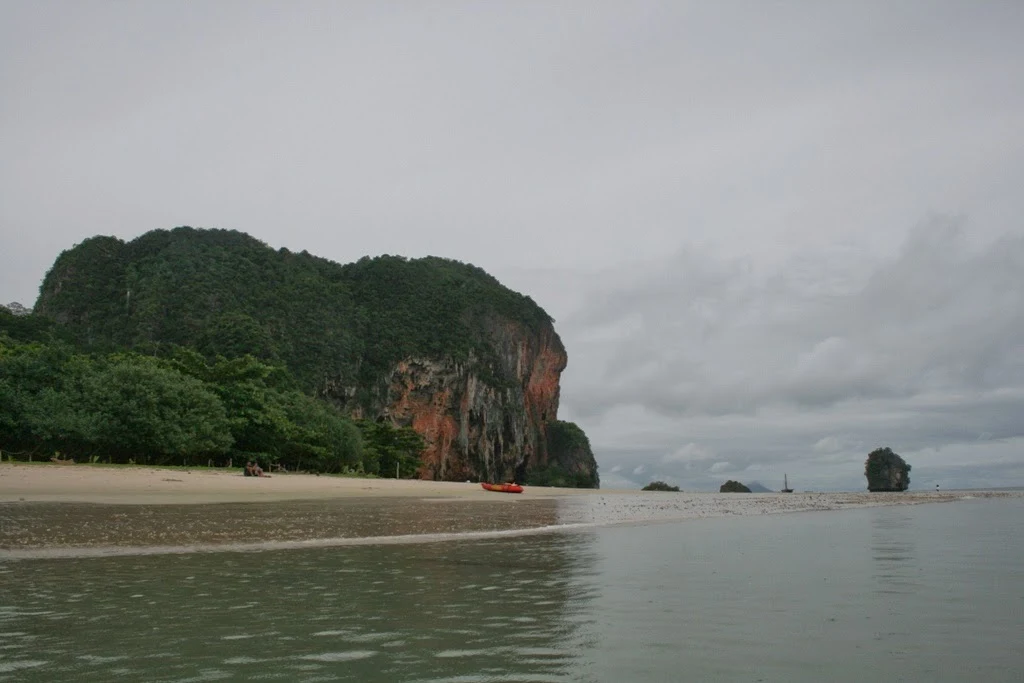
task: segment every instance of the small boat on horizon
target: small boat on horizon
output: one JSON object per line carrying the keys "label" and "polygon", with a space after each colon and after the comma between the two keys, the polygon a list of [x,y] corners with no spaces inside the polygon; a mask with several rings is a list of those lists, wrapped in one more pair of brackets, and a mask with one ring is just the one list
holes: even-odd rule
{"label": "small boat on horizon", "polygon": [[523,493],[523,486],[513,483],[493,484],[491,483],[481,482],[481,486],[486,490],[498,492],[513,493]]}
{"label": "small boat on horizon", "polygon": [[781,491],[781,492],[786,493],[792,493],[793,489],[789,488],[788,483],[788,475],[784,474],[784,487]]}

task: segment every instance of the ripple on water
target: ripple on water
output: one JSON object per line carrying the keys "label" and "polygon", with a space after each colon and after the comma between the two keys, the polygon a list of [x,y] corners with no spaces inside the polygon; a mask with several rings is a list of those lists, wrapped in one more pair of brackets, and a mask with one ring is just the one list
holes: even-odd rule
{"label": "ripple on water", "polygon": [[275,658],[257,658],[249,656],[239,656],[235,657],[231,657],[223,660],[223,663],[229,665],[235,665],[252,664],[269,662],[278,660]]}
{"label": "ripple on water", "polygon": [[545,647],[516,647],[512,650],[516,656],[545,657],[571,657],[570,653],[560,649]]}
{"label": "ripple on water", "polygon": [[435,653],[434,657],[443,659],[456,658],[474,657],[481,656],[494,656],[498,652],[492,648],[484,648],[482,649],[459,649],[443,650]]}
{"label": "ripple on water", "polygon": [[348,636],[347,640],[354,643],[364,643],[373,642],[395,638],[401,634],[394,632],[368,632],[366,633],[362,633],[352,634]]}
{"label": "ripple on water", "polygon": [[0,661],[0,673],[7,673],[19,670],[39,667],[50,663],[48,661],[40,660],[13,660],[5,662]]}
{"label": "ripple on water", "polygon": [[201,683],[207,681],[225,680],[234,677],[232,673],[216,669],[206,669],[201,671],[196,675],[185,678],[175,679],[173,683]]}
{"label": "ripple on water", "polygon": [[95,664],[104,664],[124,660],[128,658],[126,655],[114,656],[104,656],[89,654],[84,655],[79,655],[77,658],[84,661]]}
{"label": "ripple on water", "polygon": [[311,661],[326,662],[339,662],[360,660],[369,658],[379,654],[377,651],[363,650],[357,650],[353,651],[327,652],[299,656],[299,659]]}

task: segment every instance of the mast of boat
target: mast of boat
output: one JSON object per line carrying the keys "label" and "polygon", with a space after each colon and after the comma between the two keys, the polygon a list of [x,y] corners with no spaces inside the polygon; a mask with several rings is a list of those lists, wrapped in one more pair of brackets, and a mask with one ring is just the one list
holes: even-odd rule
{"label": "mast of boat", "polygon": [[787,493],[791,493],[792,489],[789,488],[788,483],[788,475],[784,473],[784,489],[781,491]]}

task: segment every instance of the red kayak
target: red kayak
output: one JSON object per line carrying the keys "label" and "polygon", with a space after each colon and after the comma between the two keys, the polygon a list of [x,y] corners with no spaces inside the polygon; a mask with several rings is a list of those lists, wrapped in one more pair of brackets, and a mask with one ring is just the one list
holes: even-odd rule
{"label": "red kayak", "polygon": [[481,483],[481,486],[485,489],[490,491],[510,493],[522,493],[524,489],[521,485],[510,483],[501,484]]}

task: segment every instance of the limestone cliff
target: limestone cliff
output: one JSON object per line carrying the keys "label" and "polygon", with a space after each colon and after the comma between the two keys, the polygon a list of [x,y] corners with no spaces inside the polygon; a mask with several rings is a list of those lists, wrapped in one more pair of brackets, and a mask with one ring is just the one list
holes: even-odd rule
{"label": "limestone cliff", "polygon": [[[556,418],[559,398],[559,378],[567,362],[565,349],[550,323],[536,330],[517,322],[497,319],[486,326],[498,367],[489,367],[472,356],[466,363],[440,358],[409,357],[397,363],[376,387],[368,406],[347,405],[352,414],[371,419],[387,419],[397,426],[410,426],[426,438],[428,445],[420,475],[425,478],[447,480],[524,480],[528,470],[545,467],[549,459],[547,425]],[[354,394],[349,390],[335,399]]]}
{"label": "limestone cliff", "polygon": [[566,352],[549,316],[531,297],[512,291],[478,267],[444,258],[365,257],[344,265],[311,255],[272,249],[242,232],[183,228],[152,231],[126,243],[115,237],[93,237],[60,254],[44,281],[35,309],[86,350],[131,349],[160,354],[181,346],[210,359],[252,356],[273,366],[299,390],[327,400],[351,416],[413,427],[429,444],[419,476],[448,480],[481,479],[596,487],[597,467],[583,431],[557,420],[560,375],[566,365]]}

